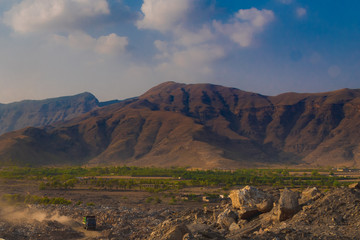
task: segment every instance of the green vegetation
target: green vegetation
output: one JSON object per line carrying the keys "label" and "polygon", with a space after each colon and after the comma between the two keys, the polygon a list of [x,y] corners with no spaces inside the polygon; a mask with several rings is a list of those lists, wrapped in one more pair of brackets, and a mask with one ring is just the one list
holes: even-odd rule
{"label": "green vegetation", "polygon": [[158,204],[162,202],[162,200],[157,196],[155,197],[147,197],[145,201],[147,203],[153,203]]}
{"label": "green vegetation", "polygon": [[65,199],[61,197],[52,198],[44,197],[40,197],[35,195],[31,195],[11,194],[3,194],[1,198],[3,202],[4,201],[9,204],[42,204],[46,205],[51,204],[68,205],[72,203],[70,200]]}
{"label": "green vegetation", "polygon": [[18,167],[14,167],[2,168],[0,171],[0,178],[15,179],[34,179],[38,180],[44,178],[52,177],[56,177],[60,178],[64,180],[72,179],[74,177],[117,176],[125,176],[140,177],[144,176],[161,177],[181,177],[185,171],[188,171],[184,168],[173,168],[169,169],[149,167],[145,168],[139,167],[131,167],[124,166],[120,167],[95,167],[91,168],[81,167],[63,167],[55,168],[47,167],[37,168],[23,167],[25,168]]}
{"label": "green vegetation", "polygon": [[155,203],[161,203],[162,201],[159,197],[155,197]]}
{"label": "green vegetation", "polygon": [[[14,167],[4,168],[0,170],[0,178],[7,179],[18,179],[35,180],[39,181],[39,189],[60,189],[69,190],[75,188],[85,188],[95,190],[144,190],[153,193],[169,190],[178,190],[189,186],[212,187],[222,187],[223,190],[229,190],[232,186],[253,185],[263,185],[281,187],[305,187],[309,186],[328,187],[335,187],[348,184],[352,181],[350,178],[336,176],[333,171],[321,169],[299,169],[295,170],[285,169],[239,169],[234,171],[216,170],[188,170],[185,168],[169,168],[171,169],[148,167],[134,167],[123,166],[119,167],[95,167],[91,168],[81,167],[73,167],[51,168],[47,167],[39,168],[24,168]],[[350,182],[341,182],[341,180],[350,180]]]}
{"label": "green vegetation", "polygon": [[177,198],[176,200],[175,196],[172,196],[169,202],[170,205],[173,205],[177,203]]}

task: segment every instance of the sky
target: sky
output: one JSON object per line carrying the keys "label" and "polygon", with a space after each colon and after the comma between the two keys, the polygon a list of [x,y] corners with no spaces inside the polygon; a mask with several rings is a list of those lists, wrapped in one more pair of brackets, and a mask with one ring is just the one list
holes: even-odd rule
{"label": "sky", "polygon": [[270,0],[159,0],[0,0],[0,103],[6,103],[28,99],[40,99],[78,94],[86,91],[94,94],[99,100],[124,99],[140,95],[152,87],[166,81],[186,83],[212,83],[267,95],[275,95],[286,92],[323,92],[346,88],[360,88],[360,0],[332,1]]}

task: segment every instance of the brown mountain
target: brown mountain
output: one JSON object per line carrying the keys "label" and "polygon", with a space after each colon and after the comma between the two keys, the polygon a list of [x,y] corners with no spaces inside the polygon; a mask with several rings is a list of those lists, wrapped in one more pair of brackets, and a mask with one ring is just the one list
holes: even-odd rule
{"label": "brown mountain", "polygon": [[28,100],[7,104],[0,104],[0,134],[30,126],[37,127],[47,126],[56,122],[68,120],[95,109],[96,108],[117,102],[113,101],[101,103],[97,100],[95,96],[86,92],[78,95],[40,100]]}
{"label": "brown mountain", "polygon": [[138,98],[110,105],[96,110],[58,125],[44,129],[36,128],[28,128],[0,136],[0,161],[4,164],[29,164],[33,165],[54,164],[98,164],[154,166],[190,166],[204,168],[231,168],[249,166],[289,165],[293,164],[330,166],[360,166],[360,160],[358,139],[360,135],[359,129],[360,121],[360,90],[343,89],[333,92],[310,94],[287,93],[272,97],[225,87],[207,84],[183,84],[167,82],[153,88]]}

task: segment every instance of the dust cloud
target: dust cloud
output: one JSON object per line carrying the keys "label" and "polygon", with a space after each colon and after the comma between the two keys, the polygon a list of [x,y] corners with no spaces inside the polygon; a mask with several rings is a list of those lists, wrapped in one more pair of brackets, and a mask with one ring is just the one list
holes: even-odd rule
{"label": "dust cloud", "polygon": [[61,216],[58,212],[51,213],[31,208],[31,206],[14,206],[4,203],[0,203],[0,215],[3,220],[14,223],[20,222],[23,223],[31,223],[35,221],[41,222],[46,221],[56,221],[62,224],[67,225],[71,224],[74,220],[70,218],[65,216]]}
{"label": "dust cloud", "polygon": [[[66,227],[62,234],[66,234],[63,236],[69,236],[69,239],[83,239],[96,238],[101,237],[101,232],[95,231],[88,231],[83,228],[81,222],[75,220],[69,217],[61,215],[56,211],[52,212],[41,210],[35,208],[30,205],[20,205],[16,206],[10,205],[6,203],[0,202],[0,220],[5,221],[14,226],[16,226],[21,229],[28,229],[23,227],[26,225],[37,226],[42,226],[40,231],[45,231],[46,227],[51,221],[55,221],[61,224]],[[56,232],[54,233],[47,233],[52,236],[57,234]],[[2,236],[0,236],[0,240],[2,240]],[[75,236],[70,234],[75,234],[76,238]],[[80,235],[76,235],[76,233]]]}

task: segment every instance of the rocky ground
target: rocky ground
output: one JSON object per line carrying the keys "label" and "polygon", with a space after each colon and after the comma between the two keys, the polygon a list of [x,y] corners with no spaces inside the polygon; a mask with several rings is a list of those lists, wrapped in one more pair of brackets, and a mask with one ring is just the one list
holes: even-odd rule
{"label": "rocky ground", "polygon": [[[79,205],[71,205],[65,206],[55,205],[3,206],[0,210],[0,239],[28,239],[32,240],[71,239],[147,239],[151,240],[164,239],[170,240],[197,239],[277,239],[360,239],[360,190],[355,186],[351,188],[339,188],[321,192],[315,188],[308,188],[302,192],[285,189],[268,189],[264,191],[248,186],[242,189],[232,191],[229,199],[213,204],[188,207],[184,204],[180,205],[155,205],[113,206],[97,205],[93,206]],[[96,215],[98,226],[97,231],[87,231],[82,228],[81,221],[83,215]]]}

